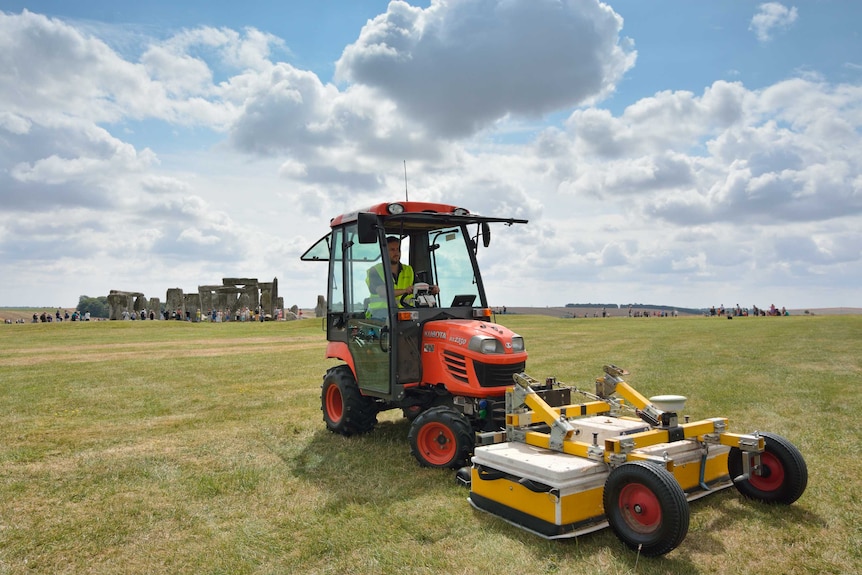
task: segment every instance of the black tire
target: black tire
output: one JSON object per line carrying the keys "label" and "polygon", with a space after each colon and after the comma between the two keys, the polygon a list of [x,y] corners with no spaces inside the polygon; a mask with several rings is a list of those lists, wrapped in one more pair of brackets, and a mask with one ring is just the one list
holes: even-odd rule
{"label": "black tire", "polygon": [[474,446],[474,435],[470,423],[462,414],[448,406],[437,406],[420,413],[412,423],[408,436],[412,454],[423,467],[450,468],[455,469],[467,463]]}
{"label": "black tire", "polygon": [[[789,440],[779,435],[765,432],[760,434],[765,438],[765,450],[761,455],[761,472],[752,472],[749,478],[733,482],[738,491],[745,497],[772,504],[791,504],[801,496],[807,487],[808,477],[807,464],[799,451]],[[753,454],[747,454],[733,446],[728,455],[728,471],[732,480],[743,474],[743,456],[753,457]]]}
{"label": "black tire", "polygon": [[373,429],[377,423],[377,410],[374,400],[361,394],[352,372],[348,366],[342,365],[327,370],[321,388],[321,406],[324,421],[329,430],[345,436],[367,433]]}
{"label": "black tire", "polygon": [[678,546],[687,534],[690,517],[690,509],[684,492],[672,474],[665,469],[654,464],[638,461],[633,461],[621,465],[611,471],[605,483],[603,494],[603,505],[608,522],[619,539],[630,548],[646,556],[657,556],[665,554]]}

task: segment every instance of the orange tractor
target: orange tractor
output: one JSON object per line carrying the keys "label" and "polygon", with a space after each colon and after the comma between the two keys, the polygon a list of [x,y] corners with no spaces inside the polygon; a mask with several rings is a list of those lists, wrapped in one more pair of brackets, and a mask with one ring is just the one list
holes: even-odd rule
{"label": "orange tractor", "polygon": [[[327,356],[344,362],[328,370],[323,379],[321,402],[324,422],[329,430],[347,436],[369,432],[376,426],[378,412],[399,408],[412,423],[408,437],[412,453],[423,466],[455,468],[466,464],[477,442],[501,441],[494,434],[505,430],[505,391],[513,385],[513,375],[524,371],[527,357],[523,338],[493,321],[476,258],[479,247],[489,245],[491,224],[527,223],[522,219],[478,216],[456,206],[419,202],[382,203],[364,210],[340,215],[331,221],[331,231],[302,254],[303,261],[327,261],[329,265],[326,318]],[[378,270],[391,268],[387,242],[397,239],[413,276],[412,292],[399,294],[398,277]],[[375,293],[370,287],[373,279],[387,288]]]}
{"label": "orange tractor", "polygon": [[326,428],[347,436],[372,431],[382,410],[399,409],[412,421],[408,436],[413,456],[424,466],[460,469],[455,476],[471,489],[469,500],[473,507],[548,539],[575,537],[609,526],[628,547],[650,556],[665,554],[682,543],[689,526],[689,502],[733,485],[743,496],[769,503],[792,504],[804,493],[808,479],[807,464],[798,449],[784,437],[770,433],[737,434],[729,431],[726,417],[679,421],[682,396],[644,397],[622,378],[629,373],[614,365],[606,365],[593,393],[560,384],[552,377],[540,383],[524,373],[527,355],[522,337],[493,322],[475,255],[480,245],[489,246],[491,223],[516,224],[526,220],[478,216],[451,205],[408,202],[377,205],[332,219],[331,231],[303,254],[302,260],[330,262],[326,316],[327,356],[343,363],[326,371],[320,398]]}

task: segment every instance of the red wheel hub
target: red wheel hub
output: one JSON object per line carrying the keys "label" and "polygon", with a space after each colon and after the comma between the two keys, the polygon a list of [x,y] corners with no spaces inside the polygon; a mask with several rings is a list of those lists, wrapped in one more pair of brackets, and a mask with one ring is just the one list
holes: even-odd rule
{"label": "red wheel hub", "polygon": [[773,454],[769,452],[763,452],[760,457],[761,463],[760,473],[752,472],[748,480],[752,486],[762,491],[769,492],[779,489],[784,483],[785,474],[783,466],[778,458]]}
{"label": "red wheel hub", "polygon": [[661,525],[662,511],[657,497],[650,489],[640,483],[633,483],[625,486],[621,491],[618,500],[619,507],[622,516],[628,526],[634,531],[641,533],[651,533]]}
{"label": "red wheel hub", "polygon": [[454,455],[455,445],[456,440],[452,431],[446,426],[439,423],[433,422],[422,426],[417,436],[417,445],[428,462],[434,465],[444,465],[448,463]]}

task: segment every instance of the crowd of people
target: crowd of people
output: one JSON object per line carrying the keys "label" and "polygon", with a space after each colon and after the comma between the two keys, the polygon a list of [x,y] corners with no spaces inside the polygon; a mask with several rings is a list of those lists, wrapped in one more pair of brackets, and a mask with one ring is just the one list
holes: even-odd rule
{"label": "crowd of people", "polygon": [[[260,305],[253,310],[246,306],[237,310],[232,314],[227,310],[213,308],[204,313],[199,307],[194,311],[178,308],[174,310],[164,310],[157,316],[155,312],[142,310],[138,312],[123,310],[121,320],[154,320],[158,319],[195,322],[209,321],[215,323],[222,323],[231,321],[244,322],[252,322],[276,319],[283,319],[283,310],[277,310],[273,315],[265,314],[263,309]],[[303,315],[300,310],[299,316]]]}
{"label": "crowd of people", "polygon": [[789,314],[785,307],[778,308],[772,303],[768,309],[759,308],[756,304],[750,308],[741,308],[738,303],[735,307],[725,308],[722,303],[717,309],[715,306],[710,307],[709,312],[709,317],[737,317],[760,316],[788,316]]}
{"label": "crowd of people", "polygon": [[[55,315],[44,311],[40,314],[34,312],[32,316],[32,323],[46,323],[68,321],[91,321],[90,311],[83,314],[74,309],[71,313],[67,310],[56,309]],[[19,322],[24,323],[23,319]]]}
{"label": "crowd of people", "polygon": [[[251,309],[247,306],[236,310],[233,314],[228,310],[214,308],[205,313],[199,309],[192,311],[180,309],[159,311],[149,310],[132,311],[123,310],[120,320],[130,321],[153,320],[174,320],[196,322],[208,321],[215,323],[220,323],[232,321],[241,322],[259,322],[285,319],[285,310],[276,310],[271,314],[266,313],[261,306]],[[82,313],[77,310],[65,310],[61,308],[54,313],[49,311],[33,312],[31,323],[50,323],[68,321],[98,321],[103,318],[92,318],[89,311]],[[2,320],[7,324],[23,324],[28,322],[25,318],[8,319]],[[297,319],[303,319],[302,309],[298,311],[292,318]]]}

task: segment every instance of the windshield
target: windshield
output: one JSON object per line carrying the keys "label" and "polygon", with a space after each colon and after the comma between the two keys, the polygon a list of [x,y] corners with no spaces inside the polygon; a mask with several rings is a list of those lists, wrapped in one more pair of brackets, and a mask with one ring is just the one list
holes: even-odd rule
{"label": "windshield", "polygon": [[440,306],[447,307],[458,305],[480,305],[479,287],[475,277],[469,244],[463,233],[462,228],[454,228],[430,232],[428,237],[436,283],[440,289]]}

